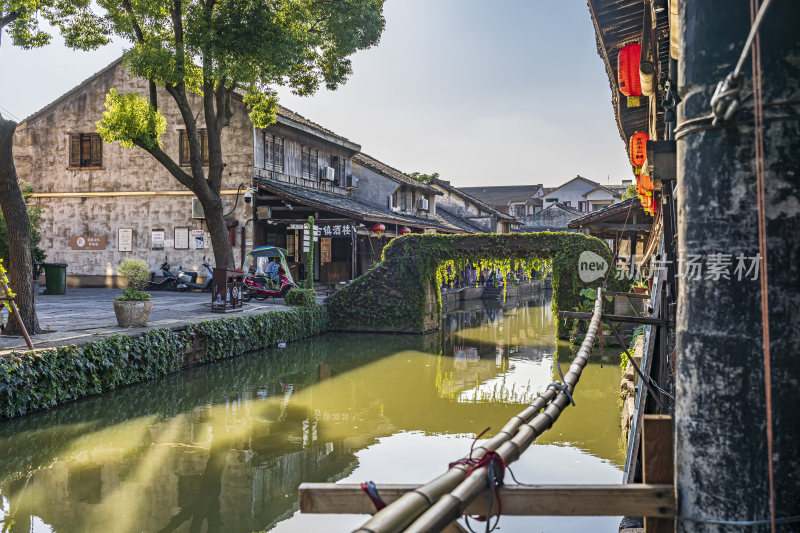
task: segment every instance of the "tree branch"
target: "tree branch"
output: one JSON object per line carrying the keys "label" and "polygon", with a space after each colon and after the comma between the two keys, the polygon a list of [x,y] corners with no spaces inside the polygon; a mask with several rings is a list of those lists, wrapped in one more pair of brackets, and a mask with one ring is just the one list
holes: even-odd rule
{"label": "tree branch", "polygon": [[196,192],[195,181],[193,177],[185,172],[175,161],[158,146],[152,148],[138,142],[133,142],[138,146],[149,153],[170,172],[171,175],[183,185],[193,192]]}
{"label": "tree branch", "polygon": [[22,11],[10,11],[6,16],[0,17],[0,30],[2,29],[7,25],[13,22],[22,16]]}

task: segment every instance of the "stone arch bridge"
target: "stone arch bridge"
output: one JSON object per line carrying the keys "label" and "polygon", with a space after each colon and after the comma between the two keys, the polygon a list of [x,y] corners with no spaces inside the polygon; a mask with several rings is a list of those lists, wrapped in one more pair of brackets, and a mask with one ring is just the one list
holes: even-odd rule
{"label": "stone arch bridge", "polygon": [[[384,248],[383,259],[364,274],[327,299],[330,329],[339,330],[421,333],[438,329],[441,306],[436,279],[437,267],[448,261],[470,260],[477,261],[521,261],[552,260],[553,310],[556,317],[558,309],[571,309],[583,299],[578,295],[581,288],[599,285],[605,276],[585,284],[579,277],[579,260],[582,252],[589,251],[599,255],[608,267],[613,269],[611,252],[604,241],[580,233],[560,232],[538,232],[533,233],[436,235],[411,234],[396,238]],[[609,285],[616,284],[614,272],[609,277]]]}

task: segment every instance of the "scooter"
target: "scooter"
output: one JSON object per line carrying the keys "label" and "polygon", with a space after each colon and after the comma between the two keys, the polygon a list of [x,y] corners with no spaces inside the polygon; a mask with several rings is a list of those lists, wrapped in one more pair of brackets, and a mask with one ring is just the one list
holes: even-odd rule
{"label": "scooter", "polygon": [[277,297],[284,298],[286,295],[296,285],[287,277],[285,268],[281,266],[278,269],[278,278],[271,280],[263,275],[256,275],[255,268],[251,268],[249,273],[244,279],[242,295],[242,300],[247,302],[254,298],[259,300],[263,300],[269,297]]}
{"label": "scooter", "polygon": [[207,263],[203,263],[206,273],[204,283],[197,283],[198,273],[196,272],[186,272],[180,267],[178,275],[177,290],[180,291],[193,290],[210,291],[213,275],[213,273],[210,267]]}
{"label": "scooter", "polygon": [[160,267],[163,279],[159,281],[155,281],[156,272],[151,272],[151,277],[148,284],[148,289],[169,290],[176,290],[179,283],[178,277],[171,269],[169,263],[165,261]]}

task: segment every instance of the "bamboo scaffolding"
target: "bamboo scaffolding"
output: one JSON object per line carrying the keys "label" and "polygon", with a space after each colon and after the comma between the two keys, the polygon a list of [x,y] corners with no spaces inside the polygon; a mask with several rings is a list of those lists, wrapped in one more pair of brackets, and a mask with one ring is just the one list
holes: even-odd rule
{"label": "bamboo scaffolding", "polygon": [[[391,533],[403,531],[439,531],[462,515],[462,511],[488,487],[485,467],[477,469],[467,476],[468,465],[457,464],[445,473],[413,491],[405,494],[373,516],[355,533]],[[580,348],[563,379],[569,394],[551,385],[525,409],[509,421],[497,434],[482,445],[474,448],[471,458],[478,460],[489,450],[495,451],[503,457],[507,464],[515,460],[538,436],[551,427],[562,411],[570,402],[570,396],[588,360],[602,316],[603,290],[599,288],[593,314],[586,335]]]}

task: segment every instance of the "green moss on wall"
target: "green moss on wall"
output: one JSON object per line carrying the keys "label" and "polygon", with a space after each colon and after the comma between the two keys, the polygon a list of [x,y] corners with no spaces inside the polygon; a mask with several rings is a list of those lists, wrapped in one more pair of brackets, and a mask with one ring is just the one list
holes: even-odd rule
{"label": "green moss on wall", "polygon": [[136,337],[117,335],[81,346],[65,346],[34,352],[15,353],[0,356],[0,418],[11,418],[31,411],[53,407],[61,403],[159,377],[187,366],[236,356],[246,352],[273,347],[279,342],[292,341],[322,333],[327,327],[327,312],[322,306],[315,306],[255,315],[229,317],[189,324],[180,332],[165,328],[150,331]]}
{"label": "green moss on wall", "polygon": [[[583,283],[578,276],[578,258],[583,251],[592,251],[612,264],[612,253],[603,241],[580,233],[560,232],[532,233],[452,235],[409,235],[395,239],[384,249],[383,260],[363,275],[327,299],[332,329],[346,329],[350,327],[422,331],[433,313],[439,314],[441,306],[438,286],[445,275],[441,266],[449,263],[457,269],[466,259],[508,272],[511,261],[525,262],[526,268],[552,268],[553,312],[555,317],[559,309],[570,310],[584,299],[578,294],[582,288],[599,285],[602,279],[590,284]],[[614,290],[619,283],[615,279],[614,266],[611,271],[608,288]],[[560,337],[566,337],[570,327],[560,322],[558,328]],[[436,295],[436,306],[430,306],[428,295]]]}

